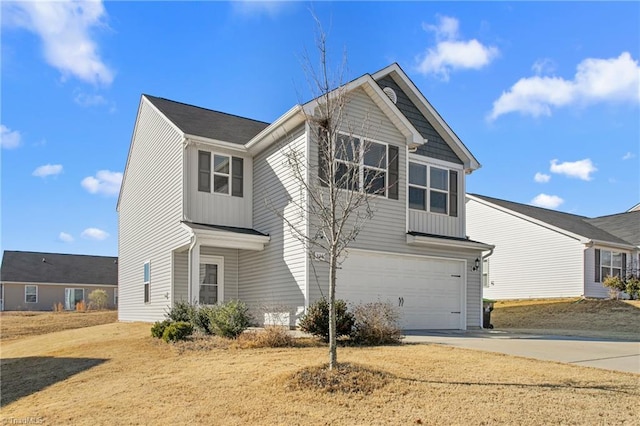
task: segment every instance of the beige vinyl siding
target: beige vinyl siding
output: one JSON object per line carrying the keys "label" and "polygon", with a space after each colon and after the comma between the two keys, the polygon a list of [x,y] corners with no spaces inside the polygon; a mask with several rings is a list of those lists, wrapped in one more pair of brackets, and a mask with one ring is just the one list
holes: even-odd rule
{"label": "beige vinyl siding", "polygon": [[[119,205],[119,276],[120,294],[119,319],[125,321],[161,321],[170,305],[172,275],[172,250],[189,244],[189,234],[179,225],[182,219],[183,171],[183,146],[181,134],[143,97],[133,137]],[[144,303],[143,264],[150,260],[150,303]]]}
{"label": "beige vinyl siding", "polygon": [[265,312],[287,313],[290,325],[294,325],[300,314],[304,311],[306,286],[306,253],[302,243],[291,235],[289,228],[273,210],[286,214],[292,221],[298,213],[291,200],[299,200],[303,195],[299,184],[292,176],[290,169],[286,166],[284,154],[288,148],[306,152],[306,134],[303,125],[292,131],[288,137],[274,143],[271,147],[254,158],[253,192],[253,228],[270,236],[270,241],[263,251],[247,251],[243,250],[239,251],[240,274],[239,298],[250,306],[259,322],[263,320]]}
{"label": "beige vinyl siding", "polygon": [[482,241],[496,246],[494,253],[490,258],[489,287],[484,289],[484,296],[493,299],[517,299],[580,296],[584,294],[583,278],[584,274],[584,245],[574,238],[474,200],[468,200],[467,205],[467,231],[471,239]]}
{"label": "beige vinyl siding", "polygon": [[[41,284],[3,283],[4,293],[4,298],[3,302],[5,311],[53,311],[55,304],[61,303],[64,309],[65,301],[65,288],[80,288],[84,289],[84,300],[88,307],[90,301],[89,294],[95,290],[101,289],[107,291],[107,309],[113,309],[117,307],[114,304],[114,290],[118,287],[111,285],[63,284]],[[25,303],[25,286],[29,286],[33,285],[37,286],[37,303]]]}
{"label": "beige vinyl siding", "polygon": [[[252,228],[252,186],[253,162],[252,158],[235,151],[194,143],[188,145],[185,169],[186,180],[185,185],[185,215],[187,220],[197,223],[213,224],[225,226]],[[214,154],[218,154],[243,158],[244,162],[243,167],[244,172],[243,181],[243,197],[239,197],[213,192],[213,184],[210,193],[198,191],[198,150],[212,152],[212,161]],[[231,184],[231,177],[228,182]]]}

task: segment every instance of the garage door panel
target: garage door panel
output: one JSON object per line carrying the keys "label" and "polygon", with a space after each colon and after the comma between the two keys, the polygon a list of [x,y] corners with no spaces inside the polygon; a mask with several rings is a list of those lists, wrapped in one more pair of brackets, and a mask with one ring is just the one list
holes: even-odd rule
{"label": "garage door panel", "polygon": [[362,252],[352,252],[338,272],[337,296],[354,304],[384,301],[398,307],[401,313],[401,326],[406,329],[459,329],[464,327],[462,320],[463,299],[462,282],[463,261],[399,255],[385,255]]}

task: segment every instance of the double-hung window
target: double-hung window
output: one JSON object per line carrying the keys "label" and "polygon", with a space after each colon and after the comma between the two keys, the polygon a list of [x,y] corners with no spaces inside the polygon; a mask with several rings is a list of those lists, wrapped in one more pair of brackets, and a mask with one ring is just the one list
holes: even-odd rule
{"label": "double-hung window", "polygon": [[25,288],[25,303],[37,303],[38,301],[38,287],[35,285],[26,285]]}
{"label": "double-hung window", "polygon": [[144,263],[143,268],[143,276],[144,296],[144,303],[149,303],[150,301],[150,261],[148,261]]}
{"label": "double-hung window", "polygon": [[595,282],[603,282],[606,277],[611,276],[624,276],[626,272],[626,254],[607,250],[596,249],[595,252],[596,261],[595,272]]}
{"label": "double-hung window", "polygon": [[458,217],[458,172],[453,170],[417,163],[409,162],[409,209],[421,210]]}
{"label": "double-hung window", "polygon": [[242,158],[219,154],[213,154],[208,151],[198,151],[198,191],[205,192],[211,192],[212,186],[214,193],[230,195],[239,197],[243,197],[243,176],[244,170]]}
{"label": "double-hung window", "polygon": [[358,191],[365,191],[372,194],[386,196],[388,184],[388,145],[367,140],[363,142],[361,138],[339,134],[336,141],[335,154],[336,161],[335,170],[335,182],[340,188]]}

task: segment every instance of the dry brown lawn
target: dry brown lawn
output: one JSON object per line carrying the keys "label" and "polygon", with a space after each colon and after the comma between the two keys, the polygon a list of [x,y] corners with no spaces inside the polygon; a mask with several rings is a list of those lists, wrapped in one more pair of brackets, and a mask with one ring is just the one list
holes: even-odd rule
{"label": "dry brown lawn", "polygon": [[443,424],[452,425],[497,424],[637,424],[640,417],[640,375],[629,374],[435,345],[405,345],[371,348],[340,348],[339,359],[384,373],[384,386],[367,393],[331,393],[297,389],[290,378],[304,368],[321,365],[327,358],[326,347],[268,349],[224,349],[188,350],[150,338],[150,324],[115,323],[13,340],[2,344],[2,417],[7,421],[29,417],[39,419],[46,425],[113,425],[216,424],[297,425]]}
{"label": "dry brown lawn", "polygon": [[10,340],[22,337],[46,334],[58,331],[92,326],[109,323],[117,322],[117,311],[113,310],[109,311],[67,312],[4,312],[0,313],[0,341],[4,342]]}
{"label": "dry brown lawn", "polygon": [[502,301],[497,302],[491,315],[491,321],[496,329],[513,329],[523,331],[543,332],[549,334],[561,334],[594,337],[605,337],[636,340],[640,340],[640,301],[604,300],[574,298],[570,299],[561,299]]}

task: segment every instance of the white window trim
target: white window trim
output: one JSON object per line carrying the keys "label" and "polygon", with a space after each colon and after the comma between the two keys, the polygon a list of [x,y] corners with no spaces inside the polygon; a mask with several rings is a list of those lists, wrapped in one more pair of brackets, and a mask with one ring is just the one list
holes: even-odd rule
{"label": "white window trim", "polygon": [[[613,276],[613,269],[620,270],[620,274],[618,276],[622,277],[624,271],[627,265],[624,265],[623,254],[630,255],[626,252],[604,249],[600,249],[600,263],[598,266],[600,270],[600,282],[604,282],[607,276],[605,276],[602,272],[603,267],[609,268],[611,274],[609,275]],[[615,254],[620,255],[621,259],[621,267],[613,267],[613,255]],[[603,265],[603,256],[604,252],[609,252],[611,255],[611,262],[607,265]]]}
{"label": "white window trim", "polygon": [[[233,156],[226,154],[221,153],[211,152],[211,165],[210,163],[211,171],[210,177],[211,179],[211,193],[214,194],[226,196],[231,196],[232,179],[233,173],[232,167],[233,160],[232,162]],[[228,160],[228,167],[229,171],[228,173],[216,172],[215,169],[215,156],[226,157]],[[215,176],[223,176],[227,178],[227,193],[219,192],[215,190]]]}
{"label": "white window trim", "polygon": [[[39,290],[37,285],[25,285],[24,294],[24,299],[25,303],[38,303]],[[30,287],[34,287],[35,289],[35,294],[36,298],[35,302],[31,302],[27,301],[27,288]]]}
{"label": "white window trim", "polygon": [[[224,257],[220,256],[206,255],[201,255],[199,259],[199,264],[214,264],[218,266],[218,303],[224,302]],[[197,297],[193,300],[199,301],[199,287],[200,285],[199,280],[196,280],[193,290],[192,294]]]}
{"label": "white window trim", "polygon": [[[388,198],[389,184],[389,143],[355,134],[351,134],[343,132],[337,132],[338,135],[346,136],[353,139],[357,139],[360,141],[359,146],[360,154],[359,152],[358,177],[359,186],[358,191],[363,193],[364,173],[365,168],[373,169],[380,172],[384,172],[385,178],[384,188],[385,188],[384,194],[370,193],[368,195],[379,197]],[[373,143],[386,146],[385,147],[386,168],[381,168],[374,166],[364,165],[364,145],[363,140],[369,143]],[[351,164],[355,164],[355,162],[339,159],[335,155],[335,163],[341,163],[349,165]],[[343,188],[338,188],[338,189],[347,191],[351,189]],[[334,145],[333,149],[335,153],[336,148]]]}
{"label": "white window trim", "polygon": [[[84,302],[85,298],[85,289],[80,287],[65,287],[65,310],[66,308],[66,302],[67,302],[66,298],[67,294],[67,290],[73,290],[75,295],[75,290],[82,290],[82,299]],[[75,310],[75,304],[71,306],[66,310]]]}
{"label": "white window trim", "polygon": [[[150,284],[151,280],[151,271],[150,260],[147,260],[143,262],[143,298],[144,304],[150,304],[151,302]],[[148,281],[144,281],[144,269],[147,264],[149,265],[149,274]],[[144,300],[144,294],[145,286],[149,285],[148,294],[148,300]]]}
{"label": "white window trim", "polygon": [[[449,217],[451,211],[450,200],[450,172],[455,170],[458,174],[458,189],[462,187],[460,180],[463,175],[463,169],[458,167],[452,167],[452,163],[424,161],[412,157],[408,160],[406,173],[407,189],[407,209],[418,212],[422,212]],[[426,172],[426,178],[427,186],[425,187],[415,184],[411,184],[409,178],[409,169],[411,163],[419,164],[427,167]],[[426,210],[410,208],[409,189],[410,186],[417,188],[424,189],[426,193],[425,200]],[[430,175],[431,167],[442,169],[447,171],[447,191],[430,187],[431,183],[431,177]],[[430,200],[431,202],[431,191],[434,191],[446,194],[447,208],[447,212],[445,213],[435,212],[431,211]],[[458,190],[458,200],[460,196],[460,191]],[[458,210],[458,217],[460,216],[460,212]]]}

